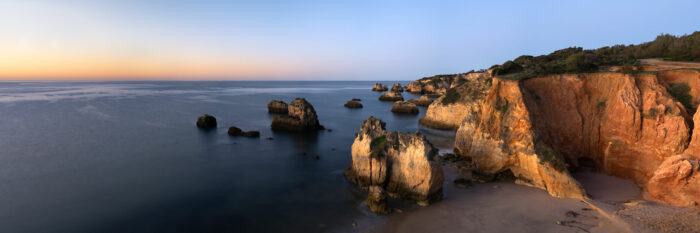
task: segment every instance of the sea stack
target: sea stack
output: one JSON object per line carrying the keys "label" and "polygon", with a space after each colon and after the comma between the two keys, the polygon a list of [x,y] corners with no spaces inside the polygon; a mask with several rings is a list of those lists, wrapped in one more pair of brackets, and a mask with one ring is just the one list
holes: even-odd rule
{"label": "sea stack", "polygon": [[413,99],[406,101],[412,103],[418,106],[422,106],[427,107],[434,101],[431,98],[426,95],[424,95],[419,98]]}
{"label": "sea stack", "polygon": [[311,131],[323,129],[324,128],[319,122],[315,110],[312,105],[303,98],[297,98],[288,105],[288,116],[273,116],[271,127],[273,130],[286,131]]}
{"label": "sea stack", "polygon": [[437,158],[437,150],[420,132],[412,133],[389,132],[385,131],[385,123],[373,117],[371,117],[364,121],[361,128],[356,137],[352,146],[352,164],[345,172],[346,177],[352,182],[363,188],[370,188],[370,197],[367,202],[374,211],[382,208],[371,207],[378,202],[374,200],[381,200],[381,191],[380,187],[393,197],[417,202],[423,206],[441,199],[442,195],[442,186],[444,179],[442,168]]}
{"label": "sea stack", "polygon": [[217,127],[217,123],[216,118],[210,115],[206,114],[204,114],[198,118],[196,124],[198,128],[205,129],[212,129]]}
{"label": "sea stack", "polygon": [[404,89],[401,85],[400,83],[393,83],[391,89],[391,91],[396,92],[403,92],[404,90]]}
{"label": "sea stack", "polygon": [[389,90],[387,89],[389,88],[385,85],[380,84],[382,83],[377,83],[373,86],[372,91],[378,91],[380,92]]}
{"label": "sea stack", "polygon": [[392,112],[397,113],[416,114],[420,113],[419,112],[418,107],[414,104],[407,101],[396,101],[393,106],[391,110]]}
{"label": "sea stack", "polygon": [[380,101],[403,101],[404,99],[401,93],[397,92],[390,91],[390,92],[383,93],[379,98]]}
{"label": "sea stack", "polygon": [[363,108],[363,105],[358,101],[355,100],[351,100],[347,102],[344,106],[348,108]]}
{"label": "sea stack", "polygon": [[274,101],[270,101],[267,106],[268,108],[268,113],[287,114],[288,112],[288,104],[283,101],[282,101],[272,100]]}

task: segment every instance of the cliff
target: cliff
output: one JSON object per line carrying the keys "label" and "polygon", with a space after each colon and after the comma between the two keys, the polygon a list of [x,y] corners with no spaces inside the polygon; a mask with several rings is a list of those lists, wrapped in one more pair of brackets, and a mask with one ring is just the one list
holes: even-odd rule
{"label": "cliff", "polygon": [[445,95],[438,98],[430,104],[426,112],[426,116],[419,120],[419,124],[432,128],[450,130],[457,130],[463,118],[470,112],[477,111],[491,86],[491,76],[486,73],[469,73],[468,75],[464,75],[459,82],[460,84],[448,90]]}
{"label": "cliff", "polygon": [[481,76],[485,73],[481,72],[472,72],[468,73],[459,74],[451,75],[438,75],[430,77],[423,78],[410,83],[406,87],[406,91],[416,94],[427,94],[435,96],[442,95],[446,93],[448,89],[461,85],[465,80],[473,79],[476,76]]}

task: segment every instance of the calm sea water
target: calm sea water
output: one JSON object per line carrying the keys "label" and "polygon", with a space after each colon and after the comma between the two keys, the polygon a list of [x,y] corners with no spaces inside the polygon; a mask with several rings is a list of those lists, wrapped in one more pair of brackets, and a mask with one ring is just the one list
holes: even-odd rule
{"label": "calm sea water", "polygon": [[[341,173],[351,164],[350,147],[362,121],[372,115],[386,121],[388,130],[411,131],[421,130],[437,146],[446,150],[451,149],[454,133],[421,128],[416,121],[426,110],[422,107],[419,116],[394,115],[390,111],[392,103],[377,101],[379,93],[370,91],[372,82],[60,82],[1,82],[0,87],[0,232],[335,232],[350,228],[352,222],[364,218],[381,218],[369,213],[362,202],[366,194],[346,181]],[[332,131],[302,134],[272,132],[266,106],[270,100],[279,99],[288,103],[296,97],[303,97],[313,104],[323,125]],[[217,117],[219,127],[212,131],[200,131],[195,126],[195,119],[205,112]],[[262,138],[229,137],[226,132],[229,126],[236,126],[246,130],[259,130]],[[351,98],[361,98],[364,109],[346,109],[342,105]],[[419,97],[405,93],[405,99]]]}

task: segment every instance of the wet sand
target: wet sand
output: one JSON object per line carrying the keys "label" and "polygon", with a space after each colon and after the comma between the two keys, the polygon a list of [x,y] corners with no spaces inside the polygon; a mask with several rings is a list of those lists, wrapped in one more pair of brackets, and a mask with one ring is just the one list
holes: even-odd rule
{"label": "wet sand", "polygon": [[574,177],[579,180],[592,198],[587,200],[563,199],[552,197],[542,190],[505,181],[484,183],[478,183],[466,188],[457,187],[453,182],[456,178],[465,176],[465,170],[460,171],[454,163],[444,165],[446,180],[444,187],[444,200],[426,207],[412,206],[385,216],[377,216],[369,213],[367,217],[356,220],[355,225],[340,230],[340,232],[700,232],[700,213],[699,209],[672,207],[642,200],[639,188],[630,181],[591,171],[575,172]]}

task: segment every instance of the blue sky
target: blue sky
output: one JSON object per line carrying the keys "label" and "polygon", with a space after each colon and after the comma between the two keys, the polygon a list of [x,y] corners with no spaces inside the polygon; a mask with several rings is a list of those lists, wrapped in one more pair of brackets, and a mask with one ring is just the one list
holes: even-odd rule
{"label": "blue sky", "polygon": [[638,43],[651,40],[660,33],[687,34],[700,29],[700,1],[354,1],[64,1],[0,0],[0,52],[0,79],[157,79],[336,80],[411,80],[436,74],[465,72],[472,69],[486,68],[524,54],[537,55],[572,46],[595,48],[608,45]]}

